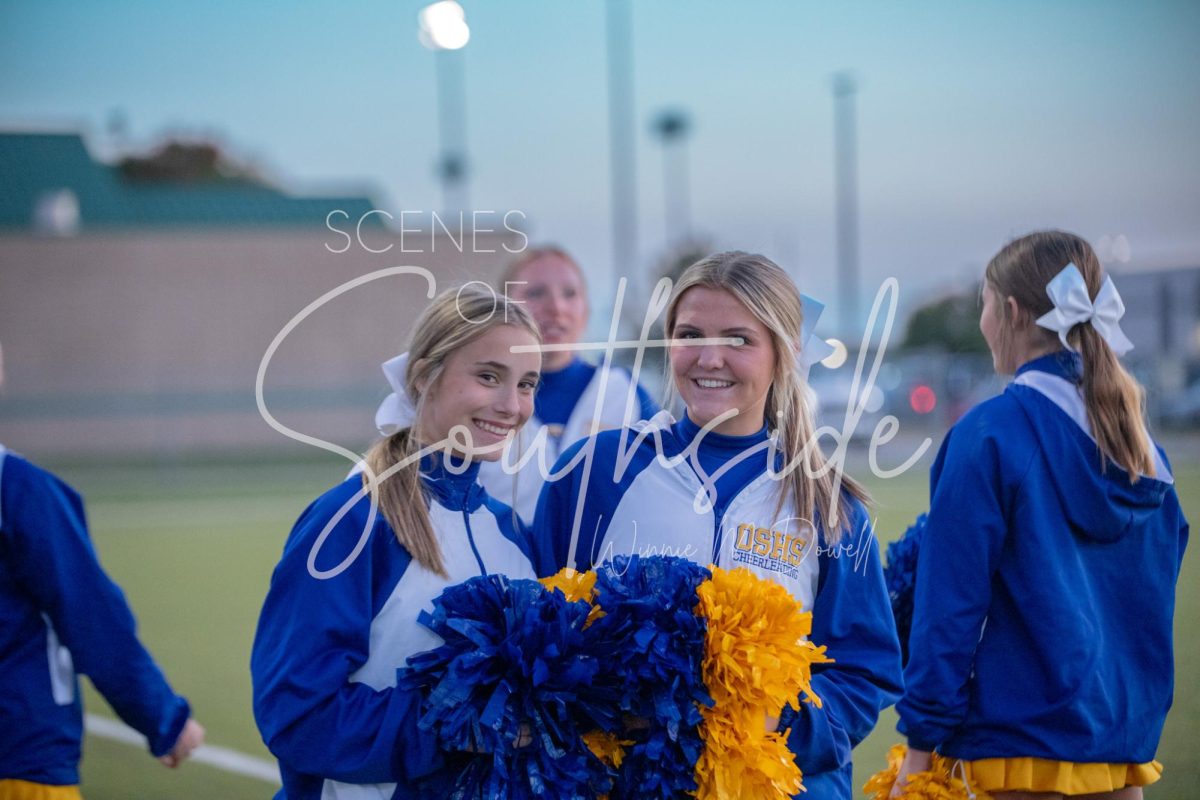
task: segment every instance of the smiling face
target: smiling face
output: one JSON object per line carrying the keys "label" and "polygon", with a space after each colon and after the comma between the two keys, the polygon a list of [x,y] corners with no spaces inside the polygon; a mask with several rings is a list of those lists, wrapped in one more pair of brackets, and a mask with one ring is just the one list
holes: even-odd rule
{"label": "smiling face", "polygon": [[420,426],[422,443],[428,444],[445,440],[454,426],[462,426],[470,434],[471,450],[460,455],[479,460],[495,461],[501,457],[504,441],[511,434],[515,434],[532,414],[534,393],[539,377],[540,355],[536,352],[512,353],[510,347],[518,345],[537,345],[537,339],[527,330],[511,325],[498,325],[446,356],[441,374],[430,389],[419,387],[426,395],[421,409]]}
{"label": "smiling face", "polygon": [[[556,253],[548,252],[521,267],[505,288],[511,297],[522,304],[534,317],[542,334],[544,345],[580,342],[589,317],[585,285],[579,269],[573,262]],[[549,371],[555,371],[569,364],[574,354],[570,352],[546,352],[543,367]]]}
{"label": "smiling face", "polygon": [[728,291],[695,285],[681,296],[676,306],[674,327],[670,337],[677,340],[735,337],[743,340],[741,345],[672,345],[669,354],[672,376],[692,421],[703,426],[732,408],[739,412],[713,429],[717,433],[732,435],[750,435],[762,428],[767,397],[775,372],[776,358],[771,332],[744,304]]}

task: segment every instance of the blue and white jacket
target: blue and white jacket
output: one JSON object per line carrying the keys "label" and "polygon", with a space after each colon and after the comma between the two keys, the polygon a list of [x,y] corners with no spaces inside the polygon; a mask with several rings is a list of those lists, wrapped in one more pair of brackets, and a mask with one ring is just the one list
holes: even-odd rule
{"label": "blue and white jacket", "polygon": [[135,621],[122,593],[103,571],[88,535],[82,497],[62,480],[0,446],[0,779],[17,779],[51,785],[78,785],[82,734],[82,709],[77,674],[85,674],[124,721],[147,737],[150,752],[158,757],[171,751],[190,714],[188,702],[175,694],[137,637]]}
{"label": "blue and white jacket", "polygon": [[[812,641],[826,646],[835,664],[814,666],[813,690],[825,701],[821,709],[805,702],[797,714],[785,708],[779,728],[792,728],[789,744],[803,773],[807,800],[852,797],[851,751],[874,727],[880,710],[894,702],[901,692],[900,651],[871,524],[865,508],[855,500],[849,533],[839,541],[827,542],[820,517],[807,526],[788,500],[776,514],[781,485],[767,470],[768,437],[766,429],[745,438],[708,433],[698,441],[699,428],[688,418],[671,424],[665,413],[634,429],[605,432],[569,447],[554,469],[561,477],[545,486],[535,521],[535,539],[553,568],[569,565],[584,571],[619,554],[674,555],[725,568],[745,567],[757,575],[783,584],[813,614]],[[622,475],[614,480],[621,458],[623,432],[629,459]],[[706,483],[716,489],[716,503],[710,503]],[[571,557],[572,531],[579,534]],[[679,458],[672,467],[662,462]]]}
{"label": "blue and white jacket", "polygon": [[[422,480],[431,500],[429,511],[449,577],[441,577],[414,562],[380,512],[368,526],[371,503],[357,474],[318,498],[299,518],[287,541],[261,612],[251,658],[255,717],[266,745],[279,760],[284,786],[277,799],[418,798],[417,781],[433,777],[444,763],[432,737],[418,730],[420,695],[395,689],[397,672],[411,655],[439,646],[441,638],[418,623],[418,615],[447,587],[484,573],[535,578],[527,534],[508,507],[489,497],[477,482],[478,462],[453,475],[439,454],[422,460]],[[320,544],[311,569],[319,575],[334,572],[346,561],[349,565],[332,577],[316,578],[309,569],[310,553]],[[365,545],[351,557],[365,534]]]}
{"label": "blue and white jacket", "polygon": [[1105,466],[1090,431],[1079,387],[1080,363],[1075,355],[1062,351],[1026,363],[1003,394],[978,405],[950,430],[931,471],[931,505],[918,563],[906,693],[898,705],[900,728],[912,746],[958,758],[1031,757],[1074,762],[1144,763],[1153,759],[1173,692],[1172,624],[1176,582],[1189,533],[1165,456],[1155,447],[1156,473],[1131,484],[1127,472],[1110,462]]}

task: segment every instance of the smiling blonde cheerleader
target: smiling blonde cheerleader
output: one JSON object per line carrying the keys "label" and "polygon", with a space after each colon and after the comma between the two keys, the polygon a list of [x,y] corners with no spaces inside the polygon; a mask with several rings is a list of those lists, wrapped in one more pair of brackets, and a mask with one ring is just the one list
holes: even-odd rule
{"label": "smiling blonde cheerleader", "polygon": [[[411,655],[437,647],[442,640],[417,620],[445,588],[484,573],[531,579],[536,573],[528,537],[507,506],[489,497],[476,480],[481,461],[498,458],[506,439],[530,417],[540,365],[540,353],[511,351],[540,343],[537,327],[525,311],[486,290],[466,288],[440,294],[417,321],[410,352],[383,366],[395,392],[380,407],[376,422],[385,437],[366,456],[366,469],[321,496],[301,515],[285,545],[261,613],[251,659],[255,715],[265,743],[279,760],[284,785],[278,797],[296,800],[339,798],[417,798],[437,795],[427,787],[449,767],[432,734],[418,729],[421,694],[396,688],[397,671]],[[438,451],[416,458],[420,450],[441,444]]]}

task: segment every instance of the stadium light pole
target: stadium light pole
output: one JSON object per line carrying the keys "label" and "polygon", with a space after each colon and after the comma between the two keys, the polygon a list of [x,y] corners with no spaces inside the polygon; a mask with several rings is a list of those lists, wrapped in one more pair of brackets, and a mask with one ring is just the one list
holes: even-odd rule
{"label": "stadium light pole", "polygon": [[689,180],[686,141],[691,129],[691,122],[687,113],[679,109],[667,109],[660,112],[652,121],[652,129],[663,144],[664,174],[664,196],[667,243],[686,241],[690,236]]}
{"label": "stadium light pole", "polygon": [[632,39],[633,31],[632,8],[630,0],[606,0],[607,81],[610,158],[610,201],[613,273],[614,280],[625,276],[629,282],[623,311],[629,327],[640,324],[641,313],[636,310],[641,304],[644,281],[637,262],[638,248],[636,165],[636,127],[634,107],[634,77]]}
{"label": "stadium light pole", "polygon": [[835,109],[835,156],[837,255],[839,291],[839,323],[846,335],[852,335],[859,324],[859,285],[857,173],[856,111],[855,98],[858,84],[850,72],[840,72],[833,76],[832,85]]}
{"label": "stadium light pole", "polygon": [[467,183],[468,170],[466,154],[466,102],[465,79],[461,54],[455,52],[465,47],[469,40],[470,34],[463,9],[456,0],[440,0],[422,8],[418,15],[419,26],[418,39],[423,46],[434,51],[437,81],[439,147],[440,151],[437,168],[442,190],[442,205],[447,212],[462,212],[469,208],[469,195]]}

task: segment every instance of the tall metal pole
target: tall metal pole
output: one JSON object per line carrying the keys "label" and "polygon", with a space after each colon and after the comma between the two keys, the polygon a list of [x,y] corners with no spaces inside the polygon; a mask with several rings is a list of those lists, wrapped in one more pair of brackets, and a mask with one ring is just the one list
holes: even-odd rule
{"label": "tall metal pole", "polygon": [[424,47],[434,51],[437,86],[439,152],[437,171],[441,185],[443,208],[449,213],[465,211],[469,206],[467,186],[466,131],[466,97],[464,68],[461,54],[452,52],[463,49],[470,39],[470,31],[462,8],[456,0],[438,0],[421,9],[418,15],[418,39]]}
{"label": "tall metal pole", "polygon": [[690,129],[690,119],[683,110],[669,109],[660,113],[653,122],[652,127],[663,143],[664,186],[664,218],[666,226],[666,238],[668,246],[674,243],[687,241],[691,236],[689,197],[689,180],[686,142]]}
{"label": "tall metal pole", "polygon": [[632,40],[632,9],[629,0],[606,0],[607,61],[610,140],[611,227],[614,278],[626,277],[630,285],[626,295],[638,302],[626,303],[626,314],[636,321],[641,315],[635,310],[642,297],[642,281],[637,262],[637,213],[633,63]]}
{"label": "tall metal pole", "polygon": [[451,215],[470,208],[468,181],[465,72],[462,61],[463,51],[442,49],[435,52],[438,97],[440,154],[437,168],[441,184],[443,210]]}
{"label": "tall metal pole", "polygon": [[839,322],[845,336],[855,334],[855,329],[861,322],[859,310],[859,281],[856,114],[855,98],[857,89],[855,78],[849,72],[839,72],[833,76],[833,87],[835,118],[835,164],[837,253],[839,296]]}

